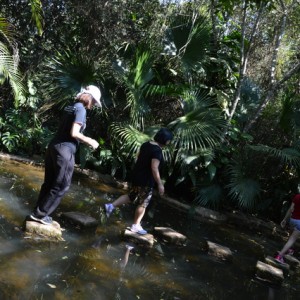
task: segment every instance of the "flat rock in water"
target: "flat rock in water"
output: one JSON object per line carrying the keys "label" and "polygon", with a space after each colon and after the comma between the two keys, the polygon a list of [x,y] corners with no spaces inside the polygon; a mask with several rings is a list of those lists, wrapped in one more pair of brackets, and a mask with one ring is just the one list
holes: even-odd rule
{"label": "flat rock in water", "polygon": [[148,247],[152,247],[154,243],[154,238],[152,234],[149,234],[141,235],[137,233],[135,233],[130,230],[126,229],[124,232],[124,238],[130,240],[135,243],[141,244]]}
{"label": "flat rock in water", "polygon": [[171,228],[167,227],[155,227],[154,229],[157,234],[162,237],[166,240],[171,243],[178,244],[183,244],[186,242],[187,238],[186,236],[176,231]]}
{"label": "flat rock in water", "polygon": [[282,270],[284,275],[287,276],[290,270],[290,268],[289,264],[285,263],[280,263],[274,258],[270,256],[268,256],[265,258],[265,262],[270,265],[277,268]]}
{"label": "flat rock in water", "polygon": [[284,257],[285,261],[289,264],[291,269],[295,269],[300,267],[300,261],[295,257],[291,255],[285,255]]}
{"label": "flat rock in water", "polygon": [[59,223],[55,221],[50,225],[45,225],[41,223],[33,221],[26,221],[25,230],[26,235],[31,237],[38,236],[47,239],[63,240],[62,235],[62,231]]}
{"label": "flat rock in water", "polygon": [[98,225],[98,221],[94,218],[90,216],[80,212],[65,212],[67,213],[63,213],[62,216],[63,217],[72,223],[83,226],[84,227],[95,227]]}
{"label": "flat rock in water", "polygon": [[232,252],[229,248],[209,241],[207,241],[208,253],[208,254],[219,258],[223,260],[232,260],[233,257]]}
{"label": "flat rock in water", "polygon": [[275,267],[260,261],[257,261],[256,268],[256,275],[257,279],[276,285],[281,285],[284,279],[283,272],[281,269]]}

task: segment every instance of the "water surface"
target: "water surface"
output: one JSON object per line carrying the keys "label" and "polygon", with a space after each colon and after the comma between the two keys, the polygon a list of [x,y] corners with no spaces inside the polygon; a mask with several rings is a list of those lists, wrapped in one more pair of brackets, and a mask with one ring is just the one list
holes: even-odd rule
{"label": "water surface", "polygon": [[[283,244],[273,239],[258,233],[228,226],[194,221],[186,214],[154,200],[145,217],[143,226],[151,232],[154,226],[168,226],[188,236],[188,242],[183,246],[176,246],[157,239],[152,250],[123,241],[121,233],[131,222],[134,210],[132,206],[123,207],[105,223],[101,222],[103,204],[116,198],[122,191],[94,181],[74,176],[72,186],[53,216],[63,227],[63,242],[52,242],[25,238],[22,226],[25,218],[31,211],[35,204],[40,186],[43,180],[43,168],[11,161],[3,160],[0,164],[0,299],[8,300],[15,299],[126,299],[219,299],[297,299],[300,291],[300,273],[291,273],[280,288],[271,287],[256,280],[255,275],[255,267],[257,260],[264,260],[265,256],[274,254]],[[98,227],[93,229],[83,229],[68,223],[60,217],[62,212],[69,211],[84,212],[100,221]],[[233,253],[233,261],[222,261],[208,255],[205,246],[207,240],[229,247]],[[130,251],[129,246],[135,248]]]}

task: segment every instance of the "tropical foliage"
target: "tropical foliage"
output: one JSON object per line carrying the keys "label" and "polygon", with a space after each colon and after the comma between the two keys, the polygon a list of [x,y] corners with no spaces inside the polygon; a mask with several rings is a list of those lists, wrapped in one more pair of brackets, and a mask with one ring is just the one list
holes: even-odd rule
{"label": "tropical foliage", "polygon": [[249,0],[139,1],[45,0],[17,1],[0,0],[0,74],[1,78],[0,150],[15,153],[42,154],[49,139],[57,127],[61,109],[70,102],[82,86],[91,83],[99,85],[102,92],[103,110],[90,112],[88,133],[101,142],[100,150],[93,153],[83,148],[80,153],[82,167],[87,166],[128,180],[131,167],[140,145],[152,137],[161,126],[167,127],[175,133],[173,143],[163,152],[167,163],[163,172],[168,193],[194,203],[218,209],[236,208],[278,217],[283,199],[293,191],[298,182],[299,157],[299,45],[300,9],[297,0]]}

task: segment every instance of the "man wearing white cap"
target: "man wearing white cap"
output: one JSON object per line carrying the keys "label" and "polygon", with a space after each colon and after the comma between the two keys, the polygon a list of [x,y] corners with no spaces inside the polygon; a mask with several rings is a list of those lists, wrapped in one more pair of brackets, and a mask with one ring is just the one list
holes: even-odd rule
{"label": "man wearing white cap", "polygon": [[93,85],[89,85],[76,95],[76,101],[73,105],[67,106],[64,110],[64,115],[58,130],[55,136],[47,148],[45,162],[45,173],[44,182],[41,188],[36,205],[30,216],[31,219],[47,225],[52,223],[52,219],[50,216],[60,204],[62,198],[69,188],[73,173],[75,162],[75,154],[78,148],[80,142],[88,145],[94,149],[98,148],[99,144],[97,141],[84,135],[83,132],[86,126],[86,109],[90,109],[94,106],[102,107],[100,101],[101,95],[99,88]]}

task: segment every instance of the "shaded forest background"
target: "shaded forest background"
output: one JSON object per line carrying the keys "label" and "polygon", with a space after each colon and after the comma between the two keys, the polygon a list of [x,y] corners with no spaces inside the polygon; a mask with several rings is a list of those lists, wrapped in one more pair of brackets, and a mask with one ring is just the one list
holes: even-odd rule
{"label": "shaded forest background", "polygon": [[99,86],[102,93],[102,109],[89,111],[86,134],[98,140],[101,147],[94,152],[82,145],[77,158],[80,165],[126,180],[130,179],[130,171],[140,144],[151,138],[160,127],[168,127],[176,136],[171,146],[164,150],[165,162],[163,173],[167,193],[183,201],[220,210],[236,209],[277,221],[281,218],[284,205],[296,191],[299,183],[300,151],[300,97],[300,6],[298,0],[204,0],[200,1],[66,0],[0,0],[0,151],[27,156],[43,154],[58,125],[62,109],[73,100],[80,88],[92,83]]}

